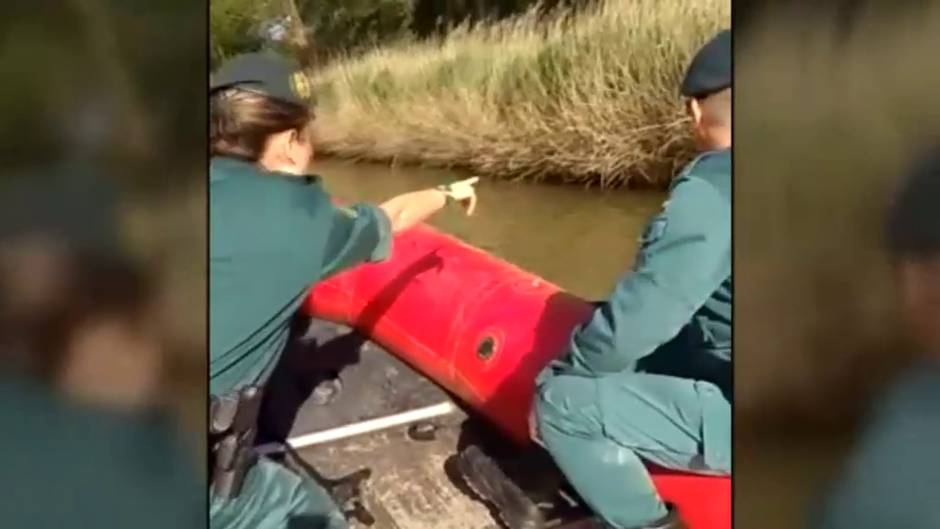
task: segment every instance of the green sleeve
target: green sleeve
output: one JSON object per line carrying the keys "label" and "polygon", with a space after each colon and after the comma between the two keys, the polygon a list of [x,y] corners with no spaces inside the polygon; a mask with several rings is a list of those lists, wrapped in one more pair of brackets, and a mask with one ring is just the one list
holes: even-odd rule
{"label": "green sleeve", "polygon": [[330,224],[321,278],[325,278],[334,274],[362,263],[382,261],[390,255],[392,239],[391,223],[386,214],[379,208],[371,205],[359,204],[348,207],[331,205]]}
{"label": "green sleeve", "polygon": [[610,299],[596,307],[591,318],[574,332],[570,344],[568,357],[554,365],[572,373],[591,374],[619,372],[677,335],[726,278],[730,265],[731,239],[731,208],[728,202],[710,182],[697,178],[684,177],[676,183],[661,213],[652,219],[644,233],[634,269],[619,281]]}

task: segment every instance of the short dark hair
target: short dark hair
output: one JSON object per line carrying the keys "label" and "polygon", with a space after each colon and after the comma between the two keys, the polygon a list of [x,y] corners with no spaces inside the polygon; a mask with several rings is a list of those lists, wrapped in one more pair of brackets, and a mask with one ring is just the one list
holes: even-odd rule
{"label": "short dark hair", "polygon": [[889,211],[887,226],[887,240],[888,248],[895,258],[919,260],[931,259],[940,256],[940,144],[920,159],[903,183]]}
{"label": "short dark hair", "polygon": [[263,154],[268,137],[273,134],[289,130],[306,131],[313,119],[313,113],[309,107],[268,96],[260,92],[234,87],[217,90],[210,95],[210,156],[225,156],[237,158],[256,163]]}

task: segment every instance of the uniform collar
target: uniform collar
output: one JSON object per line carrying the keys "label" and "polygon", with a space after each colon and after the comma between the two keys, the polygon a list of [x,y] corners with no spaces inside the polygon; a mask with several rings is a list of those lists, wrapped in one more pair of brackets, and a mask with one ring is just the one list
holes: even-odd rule
{"label": "uniform collar", "polygon": [[211,157],[210,164],[210,181],[217,181],[227,179],[234,173],[261,173],[255,164],[236,158],[220,156]]}
{"label": "uniform collar", "polygon": [[728,155],[730,155],[731,151],[731,147],[730,146],[728,147],[719,149],[715,149],[707,151],[706,150],[704,154]]}
{"label": "uniform collar", "polygon": [[269,176],[281,177],[294,180],[303,180],[307,185],[320,184],[321,178],[317,175],[312,174],[301,176],[280,172],[267,171],[258,167],[255,163],[236,158],[223,156],[214,156],[210,162],[210,181],[215,181],[224,180],[234,173],[247,173],[256,176]]}

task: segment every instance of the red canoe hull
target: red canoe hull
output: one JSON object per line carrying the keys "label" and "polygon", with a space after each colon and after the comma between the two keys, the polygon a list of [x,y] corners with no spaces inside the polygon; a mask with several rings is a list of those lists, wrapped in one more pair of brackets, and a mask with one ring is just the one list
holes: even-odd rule
{"label": "red canoe hull", "polygon": [[[393,257],[385,263],[362,266],[319,283],[307,300],[306,311],[316,317],[351,325],[463,400],[519,444],[528,443],[527,418],[532,402],[535,376],[565,347],[574,327],[585,320],[592,310],[589,303],[536,276],[429,227],[421,225],[396,239]],[[692,529],[729,529],[731,525],[731,479],[652,470],[653,478],[662,496],[677,504]]]}

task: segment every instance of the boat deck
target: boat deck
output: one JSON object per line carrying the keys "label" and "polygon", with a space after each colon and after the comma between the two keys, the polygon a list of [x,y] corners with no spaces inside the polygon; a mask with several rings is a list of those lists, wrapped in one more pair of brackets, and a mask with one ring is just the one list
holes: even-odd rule
{"label": "boat deck", "polygon": [[[430,441],[413,441],[407,437],[407,427],[401,427],[300,450],[301,456],[321,472],[332,478],[343,476],[364,468],[372,469],[372,476],[364,488],[363,500],[366,509],[374,519],[373,529],[499,529],[498,524],[485,506],[474,499],[461,487],[459,479],[449,471],[449,463],[456,454],[461,430],[458,424],[450,424],[439,429],[436,438]],[[353,522],[352,527],[356,529],[368,527],[361,520]]]}
{"label": "boat deck", "polygon": [[[479,441],[490,434],[482,427],[474,428],[474,422],[458,407],[454,405],[449,395],[396,358],[370,342],[354,344],[359,348],[359,360],[341,370],[342,390],[326,406],[311,395],[297,410],[290,437],[299,456],[327,478],[335,479],[365,468],[373,471],[363,490],[364,507],[375,520],[372,529],[498,529],[500,525],[486,507],[473,497],[453,470],[453,459],[464,444]],[[348,434],[348,427],[437,406],[438,414],[449,408],[449,412],[417,423],[434,425],[433,439],[417,440],[410,437],[408,431],[413,422],[331,440],[335,436]],[[335,341],[335,335],[347,332],[343,327],[321,325],[308,331],[308,336]],[[370,527],[360,521],[352,521],[353,529]]]}

